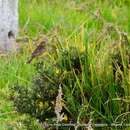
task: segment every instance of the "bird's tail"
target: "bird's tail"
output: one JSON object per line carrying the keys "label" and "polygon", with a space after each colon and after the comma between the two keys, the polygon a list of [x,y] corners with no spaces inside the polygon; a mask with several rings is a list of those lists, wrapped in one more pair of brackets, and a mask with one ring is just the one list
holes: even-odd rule
{"label": "bird's tail", "polygon": [[32,56],[26,63],[26,64],[30,64],[32,62],[33,58]]}

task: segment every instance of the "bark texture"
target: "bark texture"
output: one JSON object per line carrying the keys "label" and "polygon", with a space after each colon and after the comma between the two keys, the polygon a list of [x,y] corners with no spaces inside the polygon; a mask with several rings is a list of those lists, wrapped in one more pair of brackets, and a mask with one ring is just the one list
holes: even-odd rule
{"label": "bark texture", "polygon": [[18,31],[18,0],[0,0],[0,50],[9,51],[13,51],[16,47],[15,39],[17,35]]}

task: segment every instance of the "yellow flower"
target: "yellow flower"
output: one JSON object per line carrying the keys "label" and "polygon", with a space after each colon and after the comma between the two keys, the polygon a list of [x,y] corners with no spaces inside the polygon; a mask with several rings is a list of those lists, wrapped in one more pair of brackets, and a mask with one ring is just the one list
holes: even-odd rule
{"label": "yellow flower", "polygon": [[68,116],[65,114],[63,118],[63,121],[66,121],[64,122],[68,121]]}
{"label": "yellow flower", "polygon": [[46,109],[50,106],[49,105],[47,101],[44,102],[40,100],[42,99],[37,99],[36,102],[36,106],[40,109]]}
{"label": "yellow flower", "polygon": [[40,101],[38,105],[40,109],[42,109],[44,105],[43,102]]}
{"label": "yellow flower", "polygon": [[59,69],[56,69],[55,73],[56,71],[56,74],[59,74]]}

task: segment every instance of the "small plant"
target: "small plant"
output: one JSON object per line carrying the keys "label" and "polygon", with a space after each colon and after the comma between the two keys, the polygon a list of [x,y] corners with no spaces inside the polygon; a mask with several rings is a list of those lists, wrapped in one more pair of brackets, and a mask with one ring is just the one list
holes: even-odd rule
{"label": "small plant", "polygon": [[64,113],[62,113],[63,106],[62,95],[63,95],[61,85],[59,88],[58,94],[56,98],[55,111],[55,112],[57,119],[56,123],[62,122],[64,115]]}

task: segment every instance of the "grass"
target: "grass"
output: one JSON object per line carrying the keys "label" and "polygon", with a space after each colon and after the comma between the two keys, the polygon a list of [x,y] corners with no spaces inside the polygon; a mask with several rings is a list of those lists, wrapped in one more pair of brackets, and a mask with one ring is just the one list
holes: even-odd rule
{"label": "grass", "polygon": [[[0,67],[1,71],[0,72],[0,96],[0,130],[21,129],[17,122],[21,119],[20,115],[14,113],[14,108],[11,101],[9,99],[10,90],[10,86],[12,86],[17,82],[24,85],[27,84],[31,84],[31,80],[35,72],[33,65],[24,64],[35,47],[34,41],[42,35],[47,35],[51,39],[54,35],[58,38],[60,43],[66,48],[73,45],[79,48],[79,52],[83,52],[87,47],[88,55],[88,60],[90,67],[90,75],[89,79],[90,83],[88,83],[87,70],[85,66],[82,75],[82,79],[85,83],[84,85],[75,74],[77,86],[79,88],[82,98],[84,98],[84,87],[88,91],[94,95],[92,101],[94,107],[91,108],[94,112],[99,114],[102,117],[106,119],[111,121],[115,120],[114,113],[117,117],[121,117],[115,114],[117,113],[121,114],[121,104],[120,100],[123,101],[117,93],[117,88],[113,80],[111,61],[110,56],[110,52],[115,51],[112,46],[114,42],[120,42],[117,40],[119,35],[112,32],[110,35],[104,32],[107,30],[107,26],[111,25],[115,28],[117,28],[123,32],[127,32],[129,40],[130,30],[130,13],[129,9],[130,5],[130,0],[116,0],[112,1],[104,0],[88,0],[87,2],[84,0],[62,0],[64,1],[56,0],[53,1],[49,0],[20,0],[19,6],[20,28],[20,37],[29,37],[28,43],[24,48],[22,53],[15,55],[5,56],[1,57],[0,62],[1,66]],[[124,95],[123,99],[127,102],[130,102],[130,72],[126,67],[124,75],[118,68],[118,72],[122,75],[123,79],[123,83]],[[78,107],[73,104],[73,92],[69,92],[67,96],[70,103],[74,107],[71,109],[76,111]],[[109,115],[102,115],[99,111],[102,103],[104,108]],[[109,102],[113,100],[112,108],[108,109]],[[126,106],[126,110],[124,114],[129,111],[129,103]],[[82,107],[81,107],[81,115],[85,113]],[[106,102],[106,96],[109,96],[109,98]],[[122,48],[119,48],[119,51],[122,52]],[[120,57],[125,58],[125,55]],[[126,66],[124,62],[124,68]],[[75,113],[79,116],[79,113]],[[122,120],[123,120],[123,116],[121,116]],[[104,92],[106,94],[104,97]]]}

